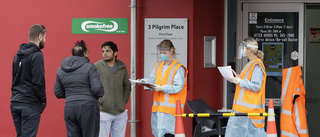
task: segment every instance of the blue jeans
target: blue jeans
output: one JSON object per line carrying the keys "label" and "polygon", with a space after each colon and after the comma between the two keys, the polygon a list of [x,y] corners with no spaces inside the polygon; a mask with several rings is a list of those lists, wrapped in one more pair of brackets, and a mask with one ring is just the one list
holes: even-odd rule
{"label": "blue jeans", "polygon": [[111,137],[125,137],[126,128],[128,117],[127,110],[126,110],[120,114],[116,115],[108,114],[110,113],[100,112],[100,126],[99,137],[109,137],[109,135],[111,130]]}
{"label": "blue jeans", "polygon": [[10,108],[11,108],[11,112],[13,119],[15,128],[16,128],[17,137],[36,137],[39,125],[41,114],[42,113],[32,108],[21,106],[11,105]]}

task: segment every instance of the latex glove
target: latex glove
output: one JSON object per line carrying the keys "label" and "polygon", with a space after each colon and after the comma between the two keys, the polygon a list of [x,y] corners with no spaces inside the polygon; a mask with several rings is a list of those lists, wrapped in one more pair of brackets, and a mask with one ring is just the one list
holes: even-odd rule
{"label": "latex glove", "polygon": [[144,79],[139,79],[140,83],[141,82],[147,83],[147,79],[143,78]]}
{"label": "latex glove", "polygon": [[163,90],[163,86],[157,85],[151,87],[156,91],[162,91]]}
{"label": "latex glove", "polygon": [[232,68],[232,71],[235,76],[235,77],[239,77],[239,76]]}
{"label": "latex glove", "polygon": [[230,78],[230,81],[235,84],[239,84],[241,80],[239,77],[232,77],[234,78]]}

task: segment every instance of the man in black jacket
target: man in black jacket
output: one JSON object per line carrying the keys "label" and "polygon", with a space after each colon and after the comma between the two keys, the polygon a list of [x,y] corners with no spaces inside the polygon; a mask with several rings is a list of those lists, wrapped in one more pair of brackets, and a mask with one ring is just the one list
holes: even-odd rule
{"label": "man in black jacket", "polygon": [[55,85],[54,86],[54,92],[57,98],[65,98],[65,114],[64,114],[67,130],[67,137],[98,137],[99,133],[99,127],[100,113],[98,103],[98,99],[104,95],[104,90],[101,82],[100,77],[96,68],[93,64],[88,61],[89,54],[84,42],[82,40],[81,42],[77,42],[72,51],[73,56],[65,58],[61,63],[61,67],[58,68]]}
{"label": "man in black jacket", "polygon": [[14,123],[16,129],[17,137],[36,137],[39,125],[41,113],[42,113],[46,106],[45,76],[44,67],[44,61],[43,56],[41,51],[44,47],[46,36],[47,29],[43,25],[35,24],[30,27],[29,34],[29,44],[25,43],[20,45],[20,47],[13,60],[12,67],[12,86],[11,90],[12,92],[11,103],[10,107]]}

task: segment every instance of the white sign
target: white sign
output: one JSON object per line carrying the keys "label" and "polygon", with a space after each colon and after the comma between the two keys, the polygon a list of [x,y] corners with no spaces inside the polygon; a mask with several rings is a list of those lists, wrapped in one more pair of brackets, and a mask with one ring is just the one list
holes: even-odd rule
{"label": "white sign", "polygon": [[187,46],[188,48],[187,41],[188,41],[187,36],[188,20],[185,18],[146,18],[145,21],[145,26],[144,53],[145,51],[144,58],[144,77],[149,78],[152,71],[157,61],[157,51],[156,47],[162,40],[166,39],[171,40],[175,48],[176,54],[176,59],[182,63],[186,68],[187,66]]}
{"label": "white sign", "polygon": [[249,13],[249,24],[257,24],[257,18],[258,14],[256,13]]}
{"label": "white sign", "polygon": [[291,59],[293,60],[297,60],[299,57],[299,55],[297,51],[293,51],[291,54]]}

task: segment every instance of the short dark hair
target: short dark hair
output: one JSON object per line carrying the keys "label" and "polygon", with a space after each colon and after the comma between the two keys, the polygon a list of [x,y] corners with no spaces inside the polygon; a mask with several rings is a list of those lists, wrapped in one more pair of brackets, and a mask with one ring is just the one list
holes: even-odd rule
{"label": "short dark hair", "polygon": [[80,57],[84,56],[84,54],[87,50],[87,48],[85,43],[82,39],[81,41],[78,41],[74,44],[76,45],[72,48],[72,52],[73,56],[82,56]]}
{"label": "short dark hair", "polygon": [[35,41],[41,33],[41,35],[42,35],[46,34],[47,30],[43,25],[37,24],[35,24],[31,26],[29,30],[29,41]]}
{"label": "short dark hair", "polygon": [[[117,46],[114,42],[110,41],[107,41],[103,43],[101,47],[102,48],[105,46],[110,46],[110,47],[113,51],[114,52],[118,52],[118,50]],[[114,57],[117,58],[117,57],[118,56]]]}

